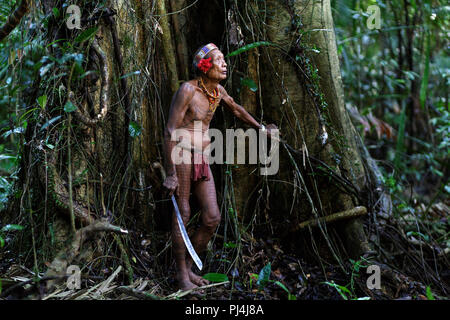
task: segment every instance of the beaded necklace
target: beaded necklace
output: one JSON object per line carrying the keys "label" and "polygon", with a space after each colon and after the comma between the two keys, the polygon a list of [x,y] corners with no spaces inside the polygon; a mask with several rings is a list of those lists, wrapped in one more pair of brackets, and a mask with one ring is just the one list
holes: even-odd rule
{"label": "beaded necklace", "polygon": [[208,100],[209,104],[209,112],[210,110],[213,114],[214,113],[218,105],[217,105],[214,107],[216,100],[219,99],[220,95],[220,93],[216,86],[215,90],[214,88],[212,95],[211,93],[209,93],[204,84],[202,78],[200,78],[199,82],[199,86],[200,86],[202,90],[205,94]]}

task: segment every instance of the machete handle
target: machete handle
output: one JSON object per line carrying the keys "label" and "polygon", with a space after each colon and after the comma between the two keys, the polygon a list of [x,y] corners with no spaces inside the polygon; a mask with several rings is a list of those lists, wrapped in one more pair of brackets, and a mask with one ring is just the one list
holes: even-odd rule
{"label": "machete handle", "polygon": [[159,169],[161,173],[161,175],[163,179],[164,182],[166,178],[166,172],[164,168],[161,164],[162,163],[156,162],[155,161],[152,165],[153,168],[155,169]]}

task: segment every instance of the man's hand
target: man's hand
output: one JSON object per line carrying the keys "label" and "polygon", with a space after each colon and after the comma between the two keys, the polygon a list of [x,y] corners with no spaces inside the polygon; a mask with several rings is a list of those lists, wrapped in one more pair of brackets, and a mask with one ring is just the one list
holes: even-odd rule
{"label": "man's hand", "polygon": [[[273,134],[272,133],[271,130],[278,130],[278,127],[274,124],[270,124],[266,126],[266,132],[269,138],[275,137],[271,135]],[[279,134],[280,136],[280,133]]]}
{"label": "man's hand", "polygon": [[175,191],[178,196],[178,179],[175,173],[166,177],[165,182],[164,180],[163,185],[169,192],[169,196],[172,196]]}

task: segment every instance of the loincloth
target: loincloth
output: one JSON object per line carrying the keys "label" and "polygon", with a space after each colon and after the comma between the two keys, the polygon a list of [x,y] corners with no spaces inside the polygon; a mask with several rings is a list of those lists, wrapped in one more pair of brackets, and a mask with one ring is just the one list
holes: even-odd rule
{"label": "loincloth", "polygon": [[191,179],[194,181],[210,181],[209,157],[200,150],[198,150],[193,147],[186,146],[182,145],[178,145],[182,148],[186,150],[191,152],[191,156],[192,170]]}

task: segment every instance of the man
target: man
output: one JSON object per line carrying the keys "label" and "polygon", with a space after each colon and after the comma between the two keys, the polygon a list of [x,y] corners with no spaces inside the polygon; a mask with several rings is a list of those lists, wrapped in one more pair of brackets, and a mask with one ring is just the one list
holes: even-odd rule
{"label": "man", "polygon": [[[264,130],[270,137],[270,131],[276,129],[276,125],[268,125],[267,129],[261,125],[241,106],[234,101],[219,83],[227,78],[227,66],[224,55],[214,44],[210,43],[198,50],[194,58],[193,65],[197,72],[198,77],[182,84],[174,96],[171,103],[168,122],[164,134],[165,164],[167,176],[163,184],[169,191],[170,195],[175,194],[180,212],[185,226],[189,220],[190,214],[189,198],[191,190],[198,200],[201,211],[201,225],[192,238],[192,243],[197,253],[204,251],[220,221],[220,211],[217,203],[215,186],[207,156],[203,153],[211,142],[207,133],[210,122],[219,103],[223,101],[225,106],[232,111],[234,115],[254,128]],[[177,278],[180,289],[185,290],[208,284],[208,281],[192,272],[192,266],[193,262],[189,254],[186,258],[186,250],[174,213],[172,221],[172,243],[177,272]],[[173,160],[174,148],[179,145],[174,137],[181,128],[190,135],[184,148],[188,150],[191,161],[183,161],[179,165]]]}

